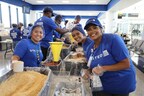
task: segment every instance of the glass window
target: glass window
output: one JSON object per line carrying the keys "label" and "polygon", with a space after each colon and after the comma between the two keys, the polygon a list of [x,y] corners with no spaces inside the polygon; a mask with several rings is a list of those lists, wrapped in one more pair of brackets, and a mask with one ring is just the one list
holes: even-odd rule
{"label": "glass window", "polygon": [[11,22],[11,6],[8,6],[9,12],[9,18],[10,22],[9,26],[11,27],[12,23]]}
{"label": "glass window", "polygon": [[18,21],[22,23],[23,23],[23,17],[22,8],[20,7],[18,7],[18,18],[19,20]]}
{"label": "glass window", "polygon": [[16,16],[17,20],[17,24],[19,21],[18,16],[19,18],[18,12],[18,8],[16,8],[16,12],[17,16],[16,14],[17,18]]}
{"label": "glass window", "polygon": [[9,13],[9,6],[8,8],[9,5],[7,3],[1,2],[1,6],[2,18],[2,22],[3,20],[4,27],[9,28],[10,26]]}
{"label": "glass window", "polygon": [[26,28],[30,22],[31,24],[30,19],[30,14],[26,14]]}
{"label": "glass window", "polygon": [[36,19],[38,19],[38,13],[36,13]]}
{"label": "glass window", "polygon": [[2,16],[1,7],[1,3],[0,5],[0,23],[2,23]]}
{"label": "glass window", "polygon": [[12,23],[17,23],[17,17],[16,10],[16,6],[12,5],[11,6],[11,23],[14,24]]}

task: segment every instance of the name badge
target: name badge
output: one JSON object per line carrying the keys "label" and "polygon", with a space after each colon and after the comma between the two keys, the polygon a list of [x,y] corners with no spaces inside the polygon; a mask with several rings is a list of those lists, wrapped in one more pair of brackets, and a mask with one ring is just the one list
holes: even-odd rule
{"label": "name badge", "polygon": [[88,62],[87,66],[90,67],[92,60],[93,56],[91,55],[88,61]]}

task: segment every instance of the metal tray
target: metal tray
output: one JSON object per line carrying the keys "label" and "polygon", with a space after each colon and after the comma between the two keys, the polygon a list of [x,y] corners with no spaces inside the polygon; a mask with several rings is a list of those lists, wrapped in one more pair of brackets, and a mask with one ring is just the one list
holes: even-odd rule
{"label": "metal tray", "polygon": [[[79,77],[81,76],[70,76],[69,72],[61,72],[63,73],[55,72],[59,74],[55,74],[52,76],[53,80],[51,83],[50,90],[50,95],[47,96],[55,96],[56,95],[55,92],[60,89],[60,87],[64,84],[60,84],[60,82],[63,82],[67,84],[67,82],[70,86],[69,85],[70,89],[72,87],[71,84],[76,84],[77,87],[79,85],[80,88],[82,88],[83,91],[81,91],[85,93],[85,95],[83,96],[92,96],[92,92],[90,86],[89,87],[90,83],[87,79],[87,81],[82,79],[82,78]],[[77,95],[62,95],[65,96],[79,96]],[[80,85],[82,82],[82,84],[80,87],[79,83]]]}
{"label": "metal tray", "polygon": [[87,65],[85,64],[87,64],[85,60],[81,60],[77,61],[71,60],[71,59],[73,52],[72,52],[64,59],[65,67],[66,71],[72,71],[74,69],[78,69],[79,70],[85,66]]}
{"label": "metal tray", "polygon": [[[66,56],[67,57],[63,60],[66,62],[72,62],[76,64],[79,63],[77,64],[82,64],[86,63],[86,58],[85,57],[83,58],[78,58],[80,57],[75,58],[71,58],[74,56],[72,55],[80,52],[70,52],[70,54]],[[82,53],[81,51],[80,53]],[[76,61],[76,59],[77,59],[77,60]]]}
{"label": "metal tray", "polygon": [[66,95],[71,96],[86,96],[86,93],[84,87],[82,83],[74,82],[59,82],[56,86],[54,93],[54,96],[68,96]]}
{"label": "metal tray", "polygon": [[71,44],[66,44],[62,45],[68,47],[66,48],[62,48],[61,55],[61,59],[63,59],[70,53],[72,48]]}
{"label": "metal tray", "polygon": [[[40,73],[48,76],[47,80],[46,80],[44,85],[38,95],[39,96],[49,96],[49,89],[51,81],[51,77],[52,75],[51,70],[47,67],[26,67],[25,66],[24,71],[32,70]],[[9,72],[1,77],[0,78],[0,83],[1,83],[6,80],[12,75],[15,73],[11,70]]]}

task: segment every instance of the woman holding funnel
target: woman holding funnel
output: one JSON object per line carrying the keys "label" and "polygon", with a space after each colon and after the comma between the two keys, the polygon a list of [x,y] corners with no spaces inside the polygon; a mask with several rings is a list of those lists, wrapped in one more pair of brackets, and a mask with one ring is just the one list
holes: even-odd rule
{"label": "woman holding funnel", "polygon": [[83,28],[87,31],[88,35],[94,42],[93,42],[89,45],[87,49],[86,56],[88,60],[89,64],[88,63],[89,68],[91,68],[93,73],[98,75],[102,75],[100,77],[103,87],[103,91],[95,92],[94,91],[93,96],[129,96],[129,93],[135,90],[136,86],[136,80],[135,69],[131,59],[129,55],[129,53],[126,47],[126,46],[120,36],[119,36],[115,34],[106,34],[102,32],[102,26],[98,19],[94,18],[92,18],[87,21],[85,27]]}
{"label": "woman holding funnel", "polygon": [[[92,42],[94,42],[88,37],[86,37],[84,30],[83,31],[82,27],[78,26],[75,26],[72,30],[72,35],[75,40],[76,41],[80,44],[82,44],[82,47],[84,51],[84,54],[86,54],[86,50],[88,45]],[[88,69],[86,70],[82,70],[85,71],[86,74],[88,71],[89,71],[87,65],[85,65],[87,64],[83,65],[83,69]],[[89,77],[87,76],[88,77],[83,77],[85,78]]]}
{"label": "woman holding funnel", "polygon": [[40,45],[40,41],[43,37],[44,36],[43,33],[43,27],[42,29],[41,25],[36,25],[32,27],[31,32],[29,38],[30,39],[24,39],[19,42],[16,47],[14,51],[14,53],[12,57],[12,62],[17,60],[17,61],[19,60],[24,62],[24,66],[27,67],[36,67],[40,66],[40,62],[41,62],[43,57]]}
{"label": "woman holding funnel", "polygon": [[88,37],[86,37],[84,30],[80,27],[79,26],[75,26],[72,30],[72,35],[75,40],[79,43],[82,43],[82,45],[84,52],[85,53],[88,45],[92,42],[94,42]]}

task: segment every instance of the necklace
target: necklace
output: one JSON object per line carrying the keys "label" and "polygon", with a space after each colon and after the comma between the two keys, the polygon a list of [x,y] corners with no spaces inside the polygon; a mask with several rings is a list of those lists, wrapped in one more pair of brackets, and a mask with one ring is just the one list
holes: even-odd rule
{"label": "necklace", "polygon": [[37,64],[40,64],[40,50],[39,46],[40,48],[39,44],[36,44],[31,38],[31,41],[34,45],[35,46],[35,50],[36,54]]}
{"label": "necklace", "polygon": [[40,61],[40,54],[39,50],[36,50],[37,62],[38,64]]}

